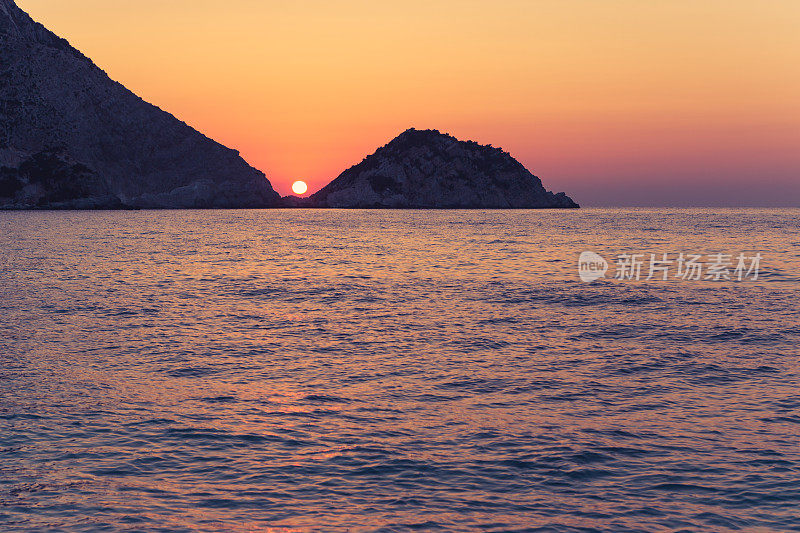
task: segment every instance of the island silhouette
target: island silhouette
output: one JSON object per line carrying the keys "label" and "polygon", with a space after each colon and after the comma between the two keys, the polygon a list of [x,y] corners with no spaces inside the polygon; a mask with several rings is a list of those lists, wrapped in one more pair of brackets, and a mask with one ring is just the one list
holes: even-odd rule
{"label": "island silhouette", "polygon": [[542,182],[509,154],[501,149],[468,141],[460,141],[454,137],[435,130],[417,130],[412,128],[404,132],[358,164],[347,170],[318,192],[305,199],[290,197],[283,200],[289,205],[311,207],[346,208],[389,208],[444,209],[473,208],[491,209],[516,208],[578,208],[577,204],[564,193],[553,194],[543,187]]}
{"label": "island silhouette", "polygon": [[279,197],[264,173],[250,166],[237,152],[209,138],[167,112],[147,102],[111,78],[82,53],[29,16],[11,0],[0,1],[0,209],[110,209],[311,207],[316,208],[578,208],[577,204],[564,193],[553,194],[545,189],[540,180],[502,149],[459,140],[435,130],[408,130],[347,171],[309,198]]}

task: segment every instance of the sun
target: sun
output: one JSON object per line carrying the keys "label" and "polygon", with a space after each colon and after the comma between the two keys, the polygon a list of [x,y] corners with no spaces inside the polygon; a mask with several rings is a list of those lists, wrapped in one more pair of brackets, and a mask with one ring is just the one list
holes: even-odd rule
{"label": "sun", "polygon": [[292,191],[296,194],[300,195],[304,194],[308,191],[308,187],[306,183],[303,181],[297,181],[293,183],[292,187]]}

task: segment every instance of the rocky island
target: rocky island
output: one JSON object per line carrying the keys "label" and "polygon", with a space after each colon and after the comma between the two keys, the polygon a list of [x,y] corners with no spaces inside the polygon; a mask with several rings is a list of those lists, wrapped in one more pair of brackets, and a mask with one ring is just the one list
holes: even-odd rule
{"label": "rocky island", "polygon": [[483,145],[470,141],[462,141],[438,131],[409,129],[353,167],[347,170],[320,191],[306,199],[284,199],[292,205],[310,207],[351,208],[480,208],[486,209],[529,208],[579,208],[577,204],[564,193],[553,194],[543,187],[542,182],[509,154],[501,149]]}
{"label": "rocky island", "polygon": [[195,208],[271,207],[279,204],[280,198],[262,172],[251,167],[236,152],[208,138],[170,114],[146,102],[108,76],[90,60],[64,40],[34,21],[11,0],[0,0],[0,208],[13,209],[48,208]]}
{"label": "rocky island", "polygon": [[459,140],[435,130],[410,129],[344,173],[310,198],[279,197],[263,173],[250,166],[236,151],[219,144],[168,113],[148,103],[118,83],[67,42],[33,20],[11,0],[0,0],[0,209],[251,208],[284,207],[345,208],[575,208],[579,206],[564,194],[547,192],[538,178],[502,149]]}

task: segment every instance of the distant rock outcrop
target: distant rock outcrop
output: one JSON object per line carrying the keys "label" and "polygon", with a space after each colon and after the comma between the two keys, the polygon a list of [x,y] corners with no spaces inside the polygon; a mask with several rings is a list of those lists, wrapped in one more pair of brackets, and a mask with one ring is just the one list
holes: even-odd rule
{"label": "distant rock outcrop", "polygon": [[545,190],[541,181],[507,153],[500,149],[462,141],[434,130],[421,130],[409,129],[357,165],[347,170],[321,190],[303,202],[293,199],[291,204],[309,207],[357,208],[576,208],[580,206],[563,193],[554,194]]}
{"label": "distant rock outcrop", "polygon": [[280,200],[263,173],[249,166],[237,153],[206,137],[166,112],[144,101],[108,76],[80,52],[33,20],[10,0],[0,0],[0,208],[162,208],[267,207],[277,205]]}

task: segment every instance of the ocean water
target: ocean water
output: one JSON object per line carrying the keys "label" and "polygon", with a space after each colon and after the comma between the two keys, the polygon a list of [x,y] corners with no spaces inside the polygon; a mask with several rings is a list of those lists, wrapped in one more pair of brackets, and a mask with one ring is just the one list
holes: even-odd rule
{"label": "ocean water", "polygon": [[[0,531],[145,531],[271,532],[520,531],[587,532],[800,531],[800,210],[720,210],[589,209],[577,211],[278,211],[48,212],[0,213]],[[763,254],[758,279],[737,280],[611,279],[618,254],[680,254]],[[594,250],[610,262],[609,278],[586,284],[578,276],[578,256]]]}

